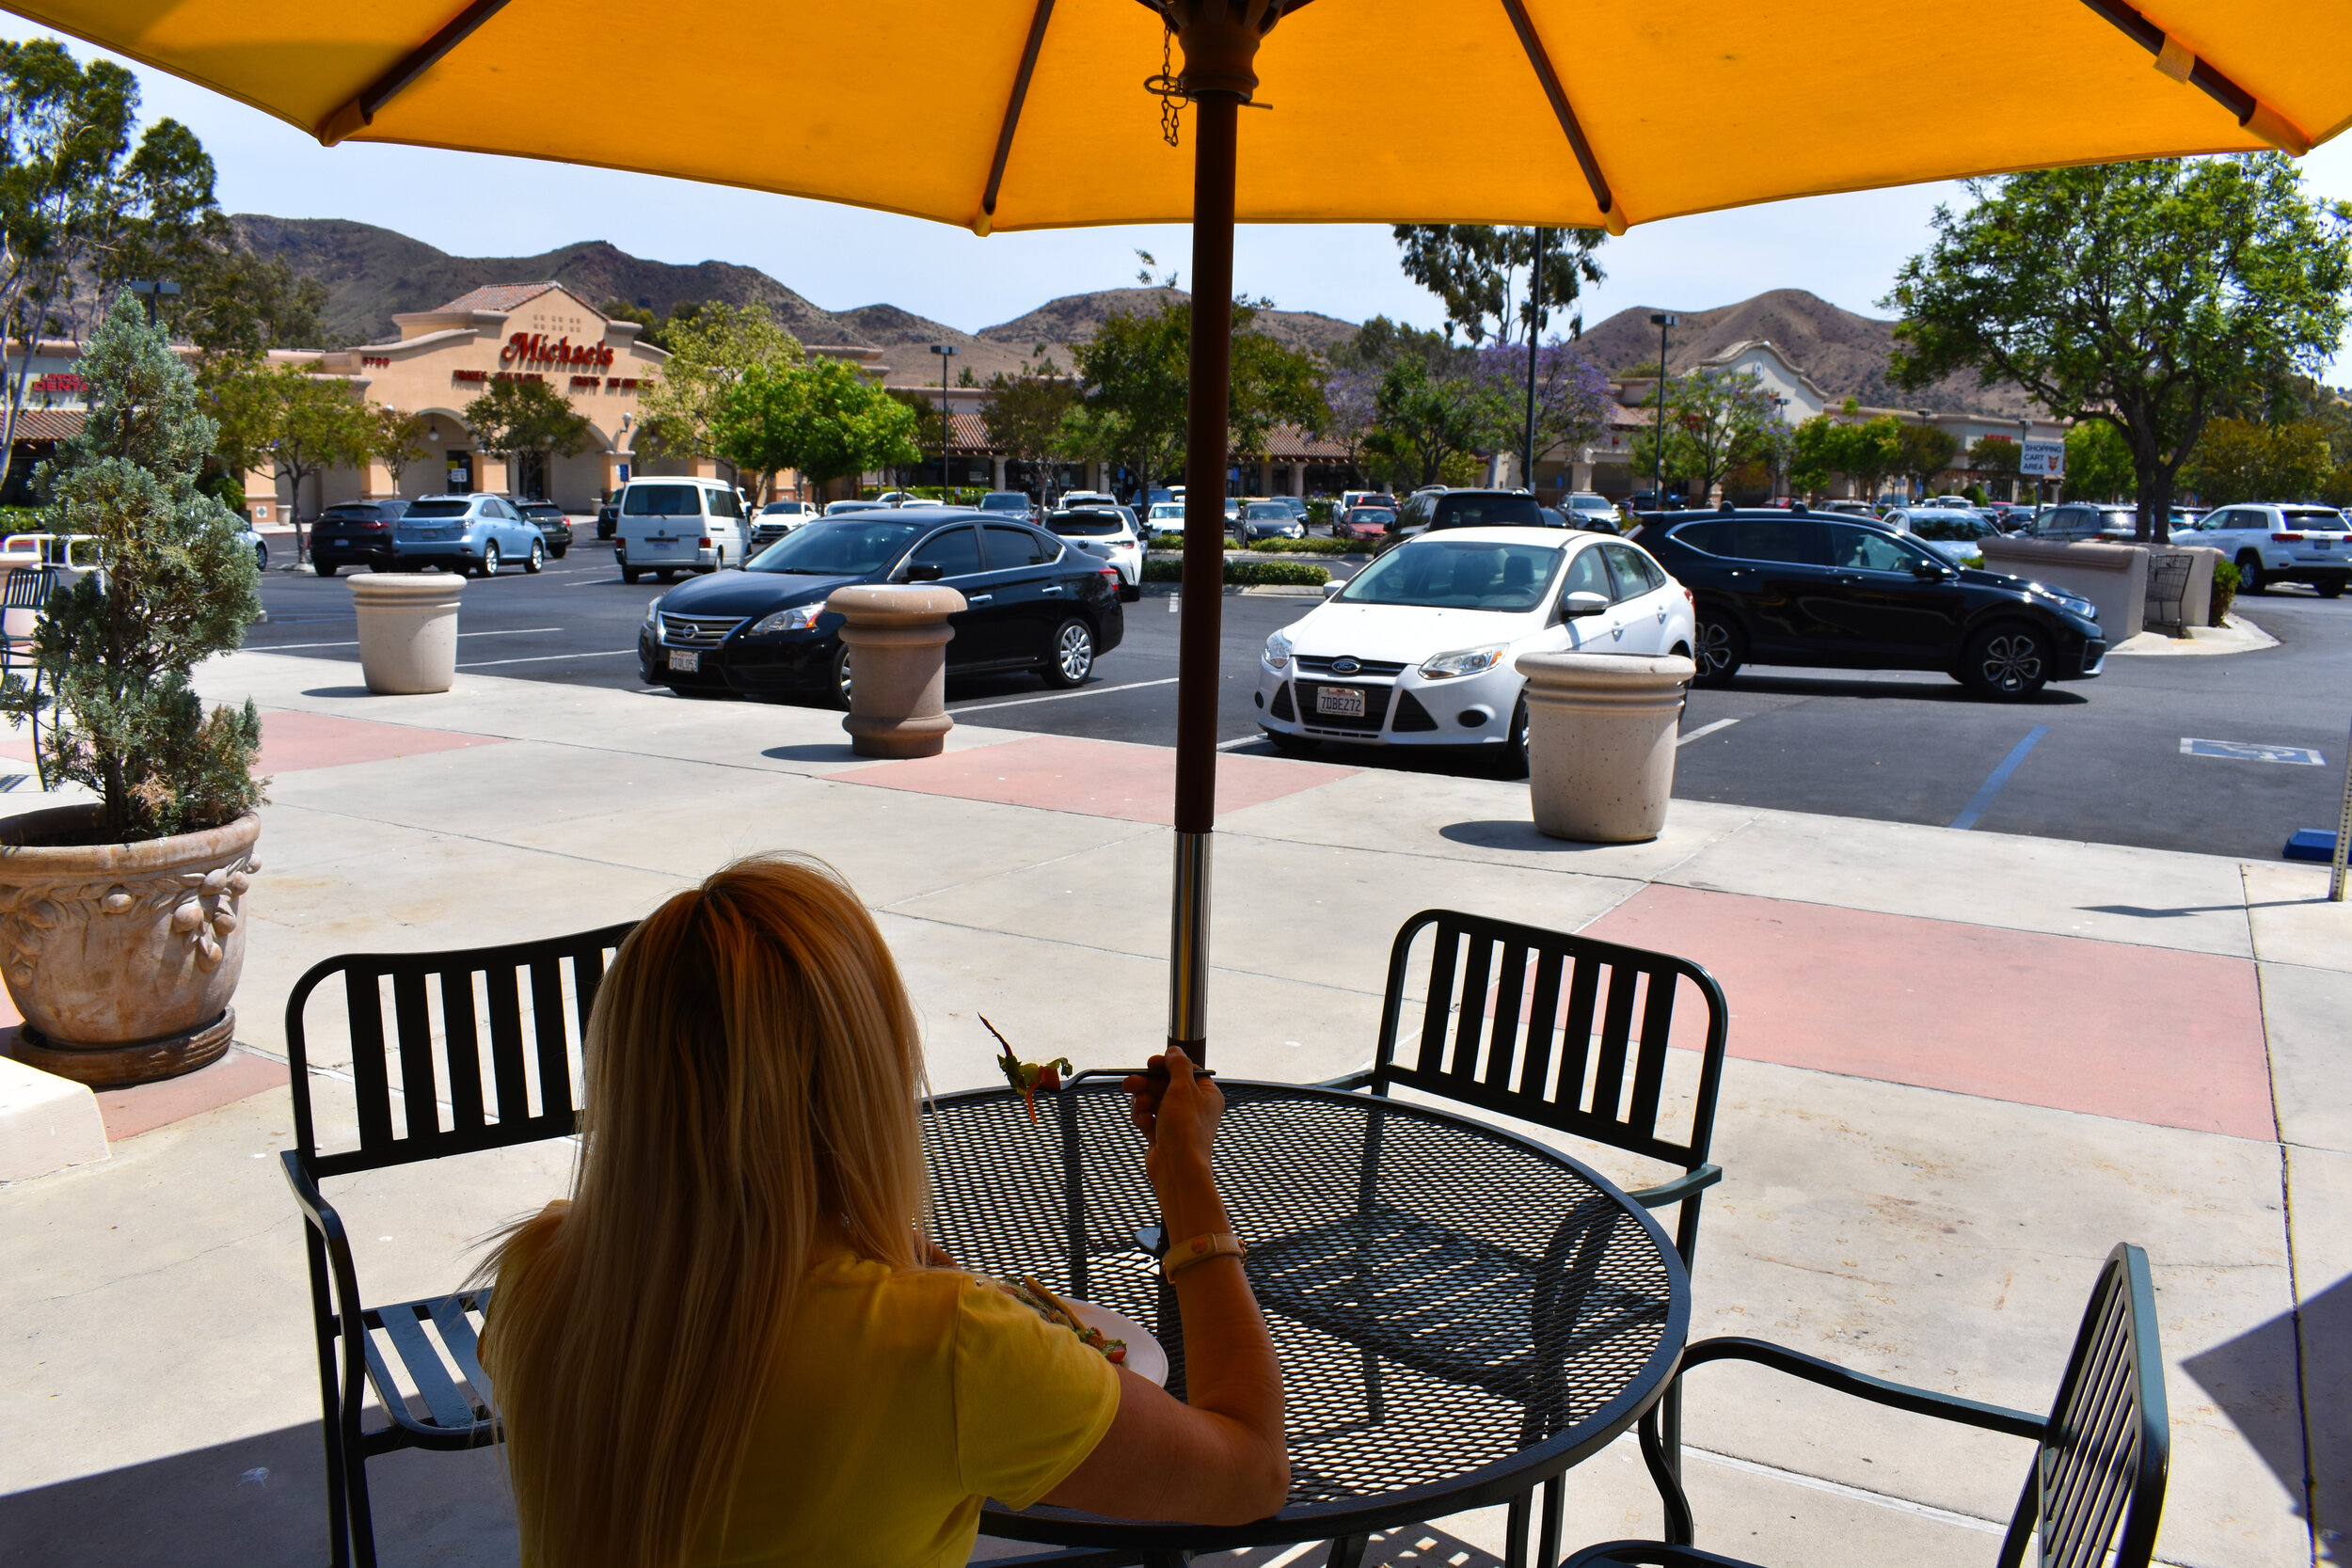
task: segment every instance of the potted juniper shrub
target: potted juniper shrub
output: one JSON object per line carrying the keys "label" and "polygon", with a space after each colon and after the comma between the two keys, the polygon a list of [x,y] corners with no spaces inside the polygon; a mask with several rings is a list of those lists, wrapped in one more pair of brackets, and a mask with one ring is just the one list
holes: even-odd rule
{"label": "potted juniper shrub", "polygon": [[149,1081],[201,1068],[228,1049],[246,939],[241,899],[254,872],[261,787],[252,771],[261,732],[255,706],[205,708],[189,679],[199,660],[237,647],[260,610],[256,559],[235,537],[242,521],[198,484],[217,427],[200,412],[194,377],[125,295],[92,336],[79,366],[88,390],[86,426],[36,478],[51,497],[46,521],[53,532],[95,538],[103,568],[52,593],[34,634],[33,681],[13,671],[0,686],[0,708],[16,727],[37,719],[37,763],[44,790],[78,784],[97,799],[0,821],[0,974],[24,1021],[13,1053],[31,1065],[102,1088]]}

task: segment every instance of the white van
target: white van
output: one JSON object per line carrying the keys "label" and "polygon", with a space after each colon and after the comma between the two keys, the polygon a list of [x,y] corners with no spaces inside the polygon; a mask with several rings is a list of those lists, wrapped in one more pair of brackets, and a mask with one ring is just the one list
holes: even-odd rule
{"label": "white van", "polygon": [[669,583],[680,573],[714,571],[729,565],[741,566],[746,555],[744,509],[739,495],[730,485],[714,479],[668,477],[629,479],[619,498],[614,550],[625,582],[633,583],[648,571]]}

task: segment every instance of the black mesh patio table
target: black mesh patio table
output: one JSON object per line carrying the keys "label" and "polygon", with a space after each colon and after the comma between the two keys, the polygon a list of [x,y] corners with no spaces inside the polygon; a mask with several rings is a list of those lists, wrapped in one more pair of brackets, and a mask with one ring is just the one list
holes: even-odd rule
{"label": "black mesh patio table", "polygon": [[[995,1537],[1158,1555],[1348,1537],[1506,1501],[1585,1458],[1626,1431],[1660,1395],[1685,1342],[1690,1307],[1687,1276],[1664,1232],[1613,1184],[1562,1153],[1498,1128],[1424,1106],[1359,1093],[1220,1079],[1229,1104],[1216,1141],[1220,1187],[1249,1252],[1245,1265],[1283,1368],[1293,1491],[1279,1513],[1248,1526],[1138,1525],[1042,1505],[1017,1513],[990,1502],[981,1528]],[[1171,1393],[1184,1393],[1183,1344],[1175,1299],[1137,1236],[1158,1217],[1117,1076],[1089,1074],[1038,1101],[1037,1122],[1009,1089],[942,1096],[925,1116],[925,1138],[937,1182],[936,1238],[961,1267],[1007,1278],[1031,1273],[1059,1291],[1112,1308],[1147,1326],[1169,1354]]]}

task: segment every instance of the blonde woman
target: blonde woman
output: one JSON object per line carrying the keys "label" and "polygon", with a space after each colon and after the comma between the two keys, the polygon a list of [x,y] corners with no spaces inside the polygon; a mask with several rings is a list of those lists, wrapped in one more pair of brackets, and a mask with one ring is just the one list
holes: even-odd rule
{"label": "blonde woman", "polygon": [[[927,1180],[915,1116],[924,1069],[914,1018],[889,951],[856,895],[824,867],[798,860],[739,862],[662,905],[630,937],[601,984],[586,1033],[588,1085],[583,1150],[570,1196],[508,1233],[488,1264],[499,1279],[482,1352],[503,1418],[525,1564],[537,1568],[684,1568],[717,1563],[957,1568],[969,1558],[984,1496],[1018,1508],[1043,1501],[1120,1517],[1239,1524],[1279,1509],[1289,1485],[1279,1366],[1238,1259],[1215,1251],[1172,1276],[1183,1314],[1189,1403],[1107,1362],[992,1286],[952,1270],[923,1235]],[[1172,1051],[1165,1096],[1129,1079],[1151,1178],[1173,1238],[1220,1237],[1232,1230],[1210,1165],[1222,1094]]]}

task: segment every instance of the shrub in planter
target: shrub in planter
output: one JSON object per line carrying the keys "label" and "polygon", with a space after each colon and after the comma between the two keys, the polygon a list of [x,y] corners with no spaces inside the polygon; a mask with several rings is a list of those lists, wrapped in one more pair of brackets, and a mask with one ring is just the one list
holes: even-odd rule
{"label": "shrub in planter", "polygon": [[78,366],[88,388],[86,426],[41,476],[53,495],[52,528],[96,538],[103,569],[52,594],[35,635],[35,682],[12,672],[0,686],[0,707],[14,724],[39,720],[38,764],[45,788],[76,783],[98,802],[29,814],[0,826],[0,975],[26,1022],[15,1053],[35,1065],[98,1085],[144,1081],[201,1066],[228,1047],[245,942],[240,900],[252,872],[261,789],[251,771],[261,733],[255,707],[205,709],[189,679],[200,659],[236,648],[260,611],[255,558],[235,540],[240,519],[199,483],[217,428],[199,412],[193,377],[126,294],[93,336]]}
{"label": "shrub in planter", "polygon": [[2209,616],[2210,624],[2217,626],[2221,625],[2232,608],[2240,582],[2240,572],[2233,562],[2223,560],[2216,562]]}
{"label": "shrub in planter", "polygon": [[1224,563],[1224,578],[1227,583],[1249,586],[1260,585],[1296,585],[1318,586],[1331,579],[1328,569],[1320,565],[1298,562],[1251,562],[1228,559]]}

